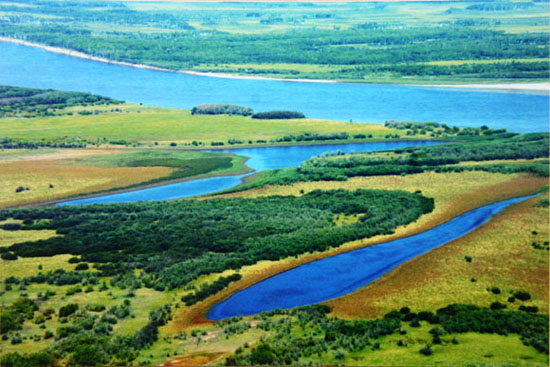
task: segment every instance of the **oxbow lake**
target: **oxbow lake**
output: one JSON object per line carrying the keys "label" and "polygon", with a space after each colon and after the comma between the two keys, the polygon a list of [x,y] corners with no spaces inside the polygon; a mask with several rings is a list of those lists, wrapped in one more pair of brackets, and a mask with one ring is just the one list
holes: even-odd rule
{"label": "oxbow lake", "polygon": [[[405,141],[401,142],[388,142],[321,145],[270,147],[215,150],[208,151],[226,152],[250,157],[246,164],[257,172],[265,170],[299,166],[303,162],[312,157],[327,153],[340,152],[349,153],[388,150],[413,146],[427,146],[441,143],[434,141]],[[68,201],[60,203],[59,205],[79,205],[101,203],[111,203],[145,201],[158,201],[190,197],[222,191],[239,185],[244,177],[250,174],[214,177],[181,182],[120,193],[110,194],[88,198]]]}
{"label": "oxbow lake", "polygon": [[363,248],[309,263],[276,275],[241,291],[211,308],[208,314],[208,320],[218,320],[235,316],[245,316],[276,309],[283,309],[318,303],[345,295],[370,283],[405,262],[464,235],[485,223],[492,217],[510,205],[534,196],[532,195],[499,202],[478,208],[456,217],[450,221],[419,234]]}
{"label": "oxbow lake", "polygon": [[0,42],[0,84],[29,87],[91,92],[130,102],[151,105],[189,109],[199,104],[216,103],[227,103],[252,107],[255,111],[278,110],[294,110],[304,112],[307,117],[343,121],[382,123],[387,120],[426,121],[442,122],[463,127],[487,125],[493,128],[503,128],[517,132],[549,131],[549,96],[521,92],[509,93],[463,90],[450,88],[349,83],[320,83],[218,78],[141,69],[87,60],[50,52],[37,48],[4,42]]}

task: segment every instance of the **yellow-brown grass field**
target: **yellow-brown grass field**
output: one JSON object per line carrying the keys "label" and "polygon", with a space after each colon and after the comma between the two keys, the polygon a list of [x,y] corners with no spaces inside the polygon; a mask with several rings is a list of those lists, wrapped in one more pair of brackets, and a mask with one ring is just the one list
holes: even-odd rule
{"label": "yellow-brown grass field", "polygon": [[[508,305],[508,309],[516,309],[521,304],[535,305],[544,313],[548,312],[548,290],[549,284],[547,251],[534,249],[531,243],[547,241],[549,236],[548,208],[536,205],[540,198],[536,197],[507,208],[493,219],[478,229],[463,237],[404,264],[372,284],[353,293],[328,302],[336,316],[348,318],[369,318],[381,316],[388,312],[408,305],[413,311],[434,310],[452,303],[467,303],[487,307],[493,302],[497,301]],[[513,303],[507,302],[510,291],[525,290],[531,294],[532,299],[526,302],[517,300]],[[499,287],[502,293],[496,295],[486,289],[494,286]],[[465,261],[465,256],[473,257],[471,263]]]}
{"label": "yellow-brown grass field", "polygon": [[314,260],[374,244],[388,241],[421,232],[443,223],[458,215],[483,205],[513,197],[535,193],[548,183],[547,179],[521,174],[497,174],[482,172],[443,173],[426,172],[421,174],[401,176],[356,177],[344,182],[306,182],[285,186],[269,186],[243,192],[221,195],[225,197],[253,197],[273,195],[300,195],[316,189],[345,189],[352,190],[361,188],[368,189],[399,189],[411,191],[421,190],[423,195],[435,198],[435,210],[411,224],[397,228],[394,234],[374,237],[348,243],[322,253],[306,254],[293,258],[289,258],[278,261],[263,261],[251,266],[247,266],[241,269],[242,279],[231,284],[225,289],[204,301],[176,313],[174,320],[169,326],[170,331],[174,332],[199,325],[210,324],[205,318],[208,309],[215,303],[228,297],[235,292],[276,274]]}
{"label": "yellow-brown grass field", "polygon": [[[113,189],[119,187],[137,184],[169,175],[174,170],[166,167],[97,167],[81,165],[74,165],[72,160],[77,152],[65,150],[55,154],[23,156],[23,159],[13,159],[0,161],[0,208],[10,206],[60,199],[64,197],[93,192]],[[80,153],[87,155],[116,153],[118,151],[93,151],[85,152],[81,149]],[[14,192],[18,186],[29,187],[30,189],[18,193]]]}

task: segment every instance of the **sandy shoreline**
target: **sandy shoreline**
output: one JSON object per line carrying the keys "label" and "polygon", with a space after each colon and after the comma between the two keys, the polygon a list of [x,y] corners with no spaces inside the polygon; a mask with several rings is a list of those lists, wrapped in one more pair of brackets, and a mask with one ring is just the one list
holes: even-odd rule
{"label": "sandy shoreline", "polygon": [[294,82],[327,83],[336,83],[338,82],[333,80],[311,79],[294,79],[274,78],[255,76],[244,76],[235,74],[208,72],[203,72],[188,70],[176,70],[141,64],[137,64],[126,62],[113,60],[101,57],[91,55],[81,52],[54,46],[49,46],[37,43],[0,36],[0,42],[7,42],[32,47],[39,48],[51,52],[89,60],[117,65],[132,67],[142,69],[152,70],[166,72],[186,74],[190,75],[221,78],[232,79],[270,80]]}
{"label": "sandy shoreline", "polygon": [[[59,47],[45,45],[37,43],[6,37],[0,36],[0,42],[7,42],[32,47],[39,48],[51,52],[94,61],[143,69],[184,74],[198,76],[232,79],[269,80],[292,82],[323,83],[350,83],[345,81],[341,81],[320,79],[294,79],[276,78],[257,76],[250,76],[226,73],[212,72],[204,72],[188,70],[176,70],[153,66],[112,60],[105,58],[91,55],[81,52]],[[529,91],[550,93],[550,82],[539,82],[537,83],[511,83],[489,84],[450,84],[432,85],[402,84],[406,86],[415,86],[441,88],[451,88],[491,90],[498,91]]]}

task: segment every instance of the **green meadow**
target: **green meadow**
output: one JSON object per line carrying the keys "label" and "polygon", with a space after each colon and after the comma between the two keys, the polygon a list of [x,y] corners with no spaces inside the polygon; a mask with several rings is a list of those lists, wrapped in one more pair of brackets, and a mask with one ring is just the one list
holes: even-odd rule
{"label": "green meadow", "polygon": [[270,120],[253,119],[249,116],[225,115],[193,115],[187,110],[131,105],[118,105],[119,112],[111,112],[112,107],[74,108],[80,111],[86,109],[98,112],[90,115],[66,114],[61,116],[28,118],[8,118],[0,119],[0,128],[3,137],[23,141],[56,140],[60,139],[84,141],[90,144],[109,145],[131,145],[136,143],[154,147],[158,146],[165,147],[173,143],[180,147],[211,147],[213,142],[222,142],[228,147],[230,140],[240,141],[237,145],[282,144],[276,140],[287,135],[340,133],[372,135],[368,140],[384,140],[389,135],[397,134],[398,130],[375,124],[352,123],[310,119]]}

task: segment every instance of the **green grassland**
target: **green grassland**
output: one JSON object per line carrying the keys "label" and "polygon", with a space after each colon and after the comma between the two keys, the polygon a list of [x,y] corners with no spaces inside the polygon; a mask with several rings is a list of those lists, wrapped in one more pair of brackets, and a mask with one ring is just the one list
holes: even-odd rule
{"label": "green grassland", "polygon": [[[115,60],[162,67],[174,70],[190,70],[282,78],[323,79],[378,83],[446,83],[548,81],[548,6],[543,2],[524,2],[504,1],[498,9],[492,9],[491,2],[416,2],[254,3],[200,3],[96,2],[87,6],[67,3],[67,9],[61,9],[49,0],[27,7],[15,2],[0,2],[0,35],[77,50],[86,53]],[[462,64],[440,65],[431,62],[463,60]],[[476,61],[480,59],[488,61],[480,66]]]}
{"label": "green grassland", "polygon": [[241,141],[232,145],[282,144],[276,140],[288,135],[342,133],[372,135],[368,140],[372,141],[388,139],[387,135],[399,134],[398,130],[375,124],[350,123],[310,119],[272,120],[260,120],[245,116],[213,115],[193,115],[187,110],[132,105],[126,104],[117,106],[118,112],[111,112],[112,107],[93,107],[100,114],[84,115],[79,114],[47,117],[38,117],[30,119],[14,118],[0,118],[0,130],[3,138],[31,142],[45,140],[75,142],[104,145],[131,145],[137,143],[154,147],[166,147],[172,143],[189,148],[199,147],[203,148],[212,146],[212,142],[222,142],[227,146],[229,140]]}

